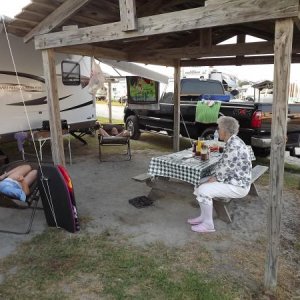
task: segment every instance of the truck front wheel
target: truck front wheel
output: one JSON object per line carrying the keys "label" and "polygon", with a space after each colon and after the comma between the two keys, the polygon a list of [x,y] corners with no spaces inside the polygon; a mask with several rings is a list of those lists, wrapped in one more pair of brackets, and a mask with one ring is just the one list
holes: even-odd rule
{"label": "truck front wheel", "polygon": [[139,131],[139,126],[137,117],[133,115],[130,115],[126,120],[126,129],[131,132],[131,138],[135,140],[138,140],[141,134],[140,129]]}

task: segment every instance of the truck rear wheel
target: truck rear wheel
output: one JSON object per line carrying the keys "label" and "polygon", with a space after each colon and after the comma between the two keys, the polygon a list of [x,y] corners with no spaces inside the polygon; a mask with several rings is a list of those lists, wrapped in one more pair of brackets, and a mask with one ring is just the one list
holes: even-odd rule
{"label": "truck rear wheel", "polygon": [[130,115],[126,120],[126,129],[131,132],[131,138],[135,140],[138,140],[141,134],[140,129],[139,131],[139,126],[137,117],[134,115]]}
{"label": "truck rear wheel", "polygon": [[206,140],[213,140],[214,138],[214,133],[216,129],[217,128],[210,128],[212,127],[208,128],[205,130],[204,131],[201,135],[201,137],[205,139]]}

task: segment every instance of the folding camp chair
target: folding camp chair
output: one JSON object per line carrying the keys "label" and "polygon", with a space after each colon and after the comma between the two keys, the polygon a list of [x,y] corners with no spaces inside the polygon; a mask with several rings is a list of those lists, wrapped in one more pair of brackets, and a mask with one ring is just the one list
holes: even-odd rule
{"label": "folding camp chair", "polygon": [[[131,160],[130,138],[130,136],[104,136],[100,133],[98,134],[99,148],[99,158],[100,162],[105,160],[102,160],[102,151],[101,147],[104,146],[125,146],[127,147],[126,158],[125,160]],[[111,135],[112,128],[116,127],[115,128],[120,132],[124,130],[124,126],[121,124],[105,124],[101,127],[110,135]]]}
{"label": "folding camp chair", "polygon": [[[27,226],[25,231],[16,231],[6,230],[0,229],[0,232],[6,233],[21,234],[27,234],[30,232],[36,211],[38,207],[37,207],[39,199],[39,192],[38,188],[37,179],[30,187],[30,193],[27,197],[25,202],[19,200],[13,199],[10,197],[2,193],[0,193],[0,205],[1,207],[12,208],[24,209],[28,208],[33,210],[32,211],[29,218],[29,222]],[[28,162],[24,161],[17,161],[8,164],[4,166],[0,169],[0,174],[2,174],[9,171],[18,166],[26,164],[30,164]],[[34,204],[32,203],[35,202]]]}

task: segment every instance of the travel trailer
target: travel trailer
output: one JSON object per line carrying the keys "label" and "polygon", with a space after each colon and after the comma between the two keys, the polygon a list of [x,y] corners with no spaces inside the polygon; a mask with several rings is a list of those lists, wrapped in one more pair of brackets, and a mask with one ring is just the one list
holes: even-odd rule
{"label": "travel trailer", "polygon": [[[35,50],[33,42],[24,45],[23,39],[10,34],[8,36],[20,84],[19,86],[6,36],[3,30],[0,34],[0,114],[1,121],[0,132],[0,143],[5,141],[12,140],[15,132],[25,131],[29,130],[29,127],[23,102],[25,103],[31,128],[35,130],[42,128],[43,121],[49,120],[45,80],[43,76],[43,69],[42,56],[41,52]],[[83,131],[94,126],[96,119],[95,97],[88,92],[88,85],[91,72],[91,58],[76,55],[56,54],[56,64],[57,84],[61,116],[61,120],[66,120],[70,128],[70,132]]]}

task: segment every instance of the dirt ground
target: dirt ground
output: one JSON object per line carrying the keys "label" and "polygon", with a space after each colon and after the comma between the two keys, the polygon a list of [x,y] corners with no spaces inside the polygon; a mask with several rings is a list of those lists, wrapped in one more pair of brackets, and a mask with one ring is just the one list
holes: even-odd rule
{"label": "dirt ground", "polygon": [[[135,150],[131,161],[119,161],[98,163],[97,150],[93,147],[80,145],[73,147],[73,164],[67,166],[73,181],[79,215],[82,222],[82,229],[91,232],[100,233],[106,230],[115,230],[127,235],[130,242],[139,245],[146,245],[150,243],[162,242],[171,247],[182,247],[200,240],[207,249],[212,252],[219,269],[232,275],[238,267],[244,270],[240,275],[242,281],[247,281],[248,286],[252,285],[259,289],[259,282],[263,283],[263,275],[267,236],[267,225],[268,187],[259,186],[260,198],[248,196],[243,199],[232,201],[229,208],[233,217],[233,222],[229,225],[215,218],[216,233],[203,235],[192,232],[186,221],[189,217],[197,216],[199,209],[193,195],[182,198],[175,194],[170,197],[159,197],[152,206],[138,209],[129,204],[128,200],[138,196],[147,195],[151,189],[144,184],[133,181],[132,177],[146,172],[151,158],[161,153],[145,150]],[[300,190],[289,191],[285,190],[283,194],[282,229],[279,274],[279,281],[284,282],[284,288],[289,289],[294,297],[300,297],[300,242]],[[19,244],[42,232],[47,226],[43,211],[39,210],[34,221],[32,232],[28,235],[11,235],[0,233],[1,246],[0,251],[0,258],[14,252]],[[0,208],[0,223],[2,228],[22,228],[25,215],[30,214],[29,210],[24,211]]]}

